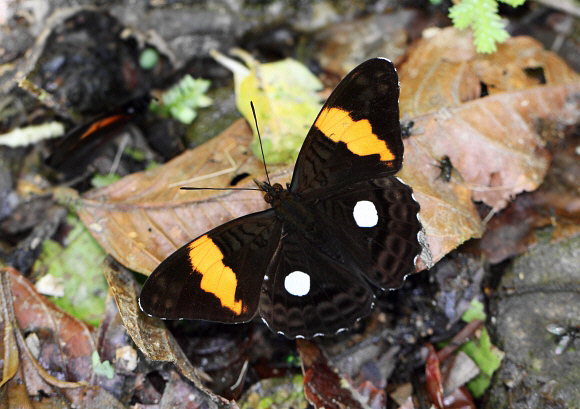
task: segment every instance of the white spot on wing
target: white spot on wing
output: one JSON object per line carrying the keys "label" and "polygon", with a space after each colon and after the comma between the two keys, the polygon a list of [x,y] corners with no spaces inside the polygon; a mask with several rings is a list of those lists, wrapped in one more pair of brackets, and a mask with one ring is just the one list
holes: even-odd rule
{"label": "white spot on wing", "polygon": [[309,293],[310,287],[310,279],[309,275],[303,272],[299,271],[294,271],[285,277],[284,284],[286,291],[292,295],[300,297],[305,295]]}
{"label": "white spot on wing", "polygon": [[364,200],[356,203],[353,211],[353,215],[356,223],[359,227],[373,227],[377,225],[378,221],[378,215],[377,210],[374,204],[369,201]]}

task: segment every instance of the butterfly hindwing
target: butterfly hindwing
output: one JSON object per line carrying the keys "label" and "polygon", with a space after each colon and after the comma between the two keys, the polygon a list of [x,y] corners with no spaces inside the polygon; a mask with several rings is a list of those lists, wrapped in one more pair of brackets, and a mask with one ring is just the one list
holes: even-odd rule
{"label": "butterfly hindwing", "polygon": [[374,295],[370,287],[350,264],[333,259],[322,252],[298,232],[283,232],[282,238],[264,280],[259,309],[262,318],[273,331],[284,334],[288,338],[304,337],[309,339],[315,335],[329,335],[351,326],[361,317],[367,315],[373,305]]}
{"label": "butterfly hindwing", "polygon": [[412,196],[412,189],[393,176],[362,182],[337,191],[328,197],[320,198],[306,205],[325,225],[329,225],[333,235],[342,239],[344,243],[344,248],[362,269],[364,276],[374,285],[383,289],[400,287],[405,276],[415,271],[415,258],[422,251],[417,237],[421,229],[421,223],[417,217],[419,205]]}
{"label": "butterfly hindwing", "polygon": [[272,209],[239,218],[224,224],[199,237],[177,250],[160,264],[145,283],[140,295],[140,307],[149,315],[171,319],[181,318],[190,319],[199,319],[230,323],[249,321],[255,314],[258,306],[260,289],[266,269],[275,250],[280,237],[280,224],[274,216]]}
{"label": "butterfly hindwing", "polygon": [[336,188],[375,178],[380,178],[394,174],[401,168],[403,157],[403,146],[399,121],[399,110],[398,103],[399,91],[398,78],[393,64],[389,60],[377,58],[364,62],[345,77],[332,93],[316,119],[305,140],[297,160],[290,189],[295,194],[323,194]]}

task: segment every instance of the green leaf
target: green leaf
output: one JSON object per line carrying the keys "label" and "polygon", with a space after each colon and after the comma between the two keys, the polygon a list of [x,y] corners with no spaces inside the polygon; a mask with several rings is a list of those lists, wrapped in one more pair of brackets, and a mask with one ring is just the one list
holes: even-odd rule
{"label": "green leaf", "polygon": [[104,376],[111,380],[114,376],[114,368],[109,361],[101,362],[98,352],[95,350],[92,355],[92,363],[93,371],[95,374]]}
{"label": "green leaf", "polygon": [[[468,383],[468,387],[475,397],[480,397],[490,385],[492,375],[499,367],[505,354],[493,345],[486,328],[483,328],[479,339],[467,342],[460,349],[464,352],[477,364],[480,369],[480,374]],[[467,322],[470,322],[477,319],[485,322],[486,316],[483,303],[475,299],[471,299],[470,308],[463,314],[462,319]]]}
{"label": "green leaf", "polygon": [[[498,5],[496,0],[463,0],[450,8],[449,16],[452,20],[455,27],[461,30],[471,25],[474,35],[474,42],[476,46],[476,51],[482,53],[490,53],[497,50],[496,43],[501,43],[505,41],[509,38],[509,33],[505,30],[504,25],[498,13]],[[524,0],[500,0],[515,7],[523,4]]]}
{"label": "green leaf", "polygon": [[43,244],[43,250],[34,267],[35,271],[43,271],[51,276],[64,287],[64,297],[50,297],[53,302],[72,315],[95,326],[99,325],[104,309],[108,286],[102,270],[102,264],[106,254],[78,219],[72,215],[67,215],[67,222],[72,228],[66,238],[64,247],[58,242],[51,240],[46,240]]}
{"label": "green leaf", "polygon": [[202,79],[195,79],[189,75],[185,75],[178,84],[166,91],[161,98],[161,103],[153,101],[151,105],[151,110],[161,116],[171,116],[175,119],[185,124],[191,124],[197,115],[196,110],[211,105],[213,101],[205,94],[212,83],[208,80]]}
{"label": "green leaf", "polygon": [[466,322],[470,322],[477,319],[485,322],[486,316],[483,303],[473,298],[470,303],[470,308],[463,314],[462,319]]}
{"label": "green leaf", "polygon": [[498,0],[509,5],[513,7],[517,7],[522,5],[524,4],[526,0]]}
{"label": "green leaf", "polygon": [[486,389],[489,387],[493,373],[499,368],[505,353],[493,345],[486,328],[483,328],[479,339],[467,342],[460,349],[468,355],[477,364],[480,369],[481,373],[475,378],[468,383],[468,387],[472,393],[476,398],[482,396]]}
{"label": "green leaf", "polygon": [[98,173],[91,178],[91,182],[92,186],[98,188],[107,186],[117,181],[121,178],[119,175],[115,174],[107,174],[105,175]]}
{"label": "green leaf", "polygon": [[261,134],[266,163],[294,163],[304,140],[322,105],[317,91],[322,88],[322,83],[302,63],[289,58],[277,62],[261,64],[239,49],[236,54],[246,62],[250,69],[234,60],[215,52],[211,53],[215,59],[234,73],[234,77],[237,107],[253,129],[254,137],[251,147],[255,156],[261,156],[257,132],[250,102],[253,101]]}

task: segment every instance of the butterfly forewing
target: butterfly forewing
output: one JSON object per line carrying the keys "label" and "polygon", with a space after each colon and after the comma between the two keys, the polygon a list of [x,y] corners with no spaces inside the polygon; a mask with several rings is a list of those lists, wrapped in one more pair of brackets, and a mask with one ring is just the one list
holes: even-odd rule
{"label": "butterfly forewing", "polygon": [[403,157],[403,147],[400,128],[398,100],[399,94],[398,78],[393,64],[385,59],[372,59],[360,65],[345,77],[330,96],[310,130],[303,145],[297,160],[290,189],[293,193],[319,195],[336,188],[394,174],[401,168]]}
{"label": "butterfly forewing", "polygon": [[140,304],[143,311],[150,315],[170,319],[183,318],[235,323],[248,321],[255,315],[258,305],[260,289],[266,269],[275,250],[280,237],[280,224],[274,216],[272,209],[239,218],[224,224],[199,237],[177,250],[160,264],[145,283],[140,295]]}

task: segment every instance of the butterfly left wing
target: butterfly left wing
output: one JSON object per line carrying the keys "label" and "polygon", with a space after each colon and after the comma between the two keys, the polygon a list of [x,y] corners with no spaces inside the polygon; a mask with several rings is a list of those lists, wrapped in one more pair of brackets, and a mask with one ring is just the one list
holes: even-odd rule
{"label": "butterfly left wing", "polygon": [[155,269],[142,288],[139,301],[142,310],[149,315],[166,319],[198,319],[229,323],[247,322],[255,315],[258,305],[260,290],[265,272],[279,240],[281,228],[273,210],[269,209],[233,220],[218,227],[197,238],[174,252]]}

